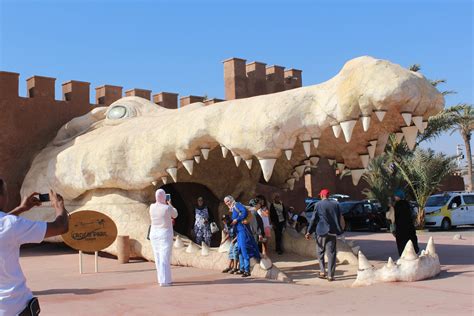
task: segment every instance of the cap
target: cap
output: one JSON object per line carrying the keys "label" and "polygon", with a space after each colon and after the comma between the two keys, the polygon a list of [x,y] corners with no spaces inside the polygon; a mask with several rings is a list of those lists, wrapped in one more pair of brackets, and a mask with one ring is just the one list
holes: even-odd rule
{"label": "cap", "polygon": [[329,194],[329,190],[327,189],[322,189],[319,194],[321,196],[328,196]]}

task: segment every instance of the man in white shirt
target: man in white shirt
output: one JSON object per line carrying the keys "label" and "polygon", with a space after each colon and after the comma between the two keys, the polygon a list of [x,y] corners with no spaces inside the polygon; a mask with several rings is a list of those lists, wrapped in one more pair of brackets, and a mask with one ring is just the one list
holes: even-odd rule
{"label": "man in white shirt", "polygon": [[[33,297],[32,293],[26,285],[26,280],[19,264],[20,246],[27,243],[41,243],[45,238],[63,234],[68,231],[68,216],[64,204],[63,198],[51,190],[49,194],[51,202],[56,211],[56,219],[52,222],[45,222],[33,221],[16,216],[31,209],[32,207],[41,205],[41,202],[34,196],[39,194],[33,193],[24,199],[20,205],[8,214],[4,209],[7,204],[8,200],[7,186],[5,181],[0,178],[0,316],[23,315],[32,315],[26,309],[29,302]],[[39,311],[39,305],[37,309]]]}

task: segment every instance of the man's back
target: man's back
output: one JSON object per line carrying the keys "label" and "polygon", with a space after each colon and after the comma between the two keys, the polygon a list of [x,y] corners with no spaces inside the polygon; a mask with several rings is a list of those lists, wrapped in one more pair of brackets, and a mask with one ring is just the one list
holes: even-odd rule
{"label": "man's back", "polygon": [[315,208],[315,212],[313,221],[317,220],[316,235],[323,236],[329,234],[338,235],[343,233],[339,219],[341,214],[340,210],[339,205],[336,201],[324,199],[316,203]]}
{"label": "man's back", "polygon": [[25,279],[19,263],[19,253],[21,244],[30,243],[40,243],[44,238],[47,226],[45,222],[33,222],[20,217],[6,214],[0,211],[0,316],[15,315],[21,311],[32,297],[31,291],[27,288]]}

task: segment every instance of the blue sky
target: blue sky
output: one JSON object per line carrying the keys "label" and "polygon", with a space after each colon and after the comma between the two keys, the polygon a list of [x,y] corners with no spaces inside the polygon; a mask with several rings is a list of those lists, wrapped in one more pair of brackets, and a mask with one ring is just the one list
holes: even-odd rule
{"label": "blue sky", "polygon": [[[447,84],[441,85],[439,90],[456,90],[458,94],[446,97],[448,106],[462,102],[473,103],[473,2],[468,0],[424,1],[190,1],[43,1],[0,0],[0,69],[21,73],[20,95],[26,95],[25,79],[33,75],[56,77],[56,98],[60,98],[60,84],[71,79],[91,82],[91,88],[104,84],[121,85],[126,90],[132,88],[150,89],[155,93],[162,91],[177,92],[182,96],[192,94],[224,98],[222,61],[230,57],[240,58],[302,69],[304,85],[316,84],[333,77],[347,60],[363,55],[386,59],[404,66],[419,63],[425,76],[434,79],[448,79]],[[458,135],[446,136],[424,146],[451,154],[455,154],[455,145],[463,142]]]}

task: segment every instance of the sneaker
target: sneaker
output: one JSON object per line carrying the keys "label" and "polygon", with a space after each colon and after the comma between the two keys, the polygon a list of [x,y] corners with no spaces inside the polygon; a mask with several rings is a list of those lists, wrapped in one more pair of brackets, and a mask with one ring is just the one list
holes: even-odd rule
{"label": "sneaker", "polygon": [[334,278],[332,277],[327,277],[328,282],[330,282],[334,281]]}
{"label": "sneaker", "polygon": [[243,277],[250,277],[251,276],[250,272],[245,272],[240,276]]}
{"label": "sneaker", "polygon": [[238,270],[239,269],[234,269],[236,268],[232,269],[228,272],[231,274],[235,274]]}
{"label": "sneaker", "polygon": [[236,274],[240,274],[238,275],[243,274],[244,274],[244,271],[239,270],[234,273]]}
{"label": "sneaker", "polygon": [[233,268],[229,267],[227,268],[223,270],[222,269],[222,273],[227,273],[231,271],[232,269]]}

